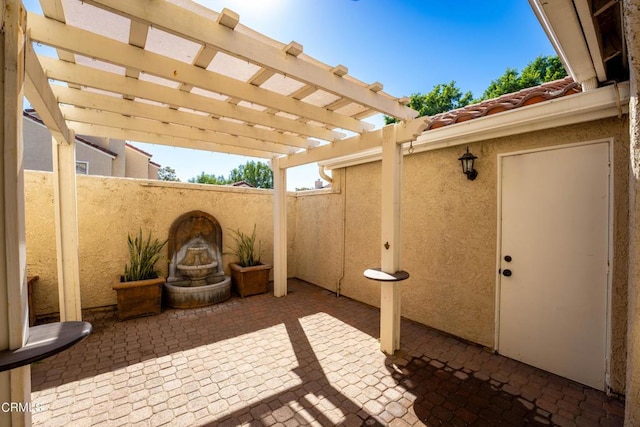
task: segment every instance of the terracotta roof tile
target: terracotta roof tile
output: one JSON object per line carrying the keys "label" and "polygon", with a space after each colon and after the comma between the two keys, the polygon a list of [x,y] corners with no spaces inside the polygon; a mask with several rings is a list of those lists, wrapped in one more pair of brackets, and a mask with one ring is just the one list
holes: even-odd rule
{"label": "terracotta roof tile", "polygon": [[433,116],[426,130],[441,128],[445,126],[495,114],[538,103],[582,92],[581,91],[581,86],[570,77],[546,83],[535,87],[529,88],[478,103],[470,105]]}

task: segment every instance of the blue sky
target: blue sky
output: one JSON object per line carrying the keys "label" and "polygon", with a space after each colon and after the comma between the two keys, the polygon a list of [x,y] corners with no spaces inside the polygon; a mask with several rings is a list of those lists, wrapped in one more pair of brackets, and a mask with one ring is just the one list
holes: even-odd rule
{"label": "blue sky", "polygon": [[[460,89],[479,97],[492,80],[500,76],[507,67],[521,69],[538,55],[556,55],[554,50],[526,0],[494,0],[488,3],[471,0],[448,1],[434,0],[410,1],[392,0],[199,0],[197,2],[217,11],[225,7],[239,13],[241,23],[283,43],[294,41],[304,45],[304,52],[329,65],[346,65],[351,75],[367,83],[382,82],[385,91],[397,97],[430,91],[435,84],[455,81]],[[155,162],[174,168],[182,182],[203,172],[226,176],[231,169],[246,162],[248,158],[139,143],[134,144],[152,154]],[[288,188],[311,187],[318,177],[317,166],[313,164],[288,170]],[[27,9],[40,11],[33,0],[26,0]],[[382,123],[379,118],[373,121],[378,127]]]}

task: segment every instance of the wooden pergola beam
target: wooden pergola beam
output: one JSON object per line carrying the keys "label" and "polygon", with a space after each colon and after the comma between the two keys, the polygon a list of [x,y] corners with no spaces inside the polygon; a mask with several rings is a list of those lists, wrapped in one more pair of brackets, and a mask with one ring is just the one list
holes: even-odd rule
{"label": "wooden pergola beam", "polygon": [[227,117],[284,131],[330,141],[336,140],[341,137],[341,133],[271,114],[251,108],[235,105],[208,97],[174,89],[166,86],[116,75],[116,74],[43,56],[38,56],[48,78],[72,84],[85,86],[115,93],[137,97],[169,105],[187,108],[212,114],[221,117]]}
{"label": "wooden pergola beam", "polygon": [[186,126],[159,122],[158,121],[139,118],[126,117],[118,114],[93,110],[81,109],[69,106],[62,106],[61,110],[66,120],[86,123],[150,133],[159,133],[164,135],[209,142],[224,146],[228,146],[266,151],[274,153],[287,154],[292,149],[284,145],[265,142],[250,138],[227,135],[214,132],[210,132]]}
{"label": "wooden pergola beam", "polygon": [[[234,97],[316,121],[358,133],[366,131],[366,126],[360,121],[268,90],[161,55],[145,50],[87,31],[66,25],[54,20],[29,12],[28,19],[29,30],[32,40],[54,47],[72,52],[127,68],[134,68],[159,77],[205,89],[214,92]],[[154,3],[164,5],[169,3]]]}
{"label": "wooden pergola beam", "polygon": [[358,103],[402,120],[412,119],[417,115],[415,111],[402,105],[390,96],[378,95],[373,91],[352,81],[345,79],[331,71],[292,55],[285,54],[277,47],[224,26],[211,25],[211,21],[205,17],[167,2],[159,2],[151,0],[140,0],[133,2],[129,0],[85,0],[85,2],[148,24],[149,25],[196,42],[212,46],[229,54],[283,74],[338,95],[351,99]]}
{"label": "wooden pergola beam", "polygon": [[204,141],[166,135],[158,133],[146,132],[100,125],[69,121],[68,124],[77,134],[108,138],[113,138],[125,140],[143,142],[161,145],[193,149],[206,151],[223,152],[230,154],[260,158],[269,159],[274,158],[274,153],[260,150],[225,145]]}
{"label": "wooden pergola beam", "polygon": [[269,130],[200,115],[176,110],[170,108],[139,102],[130,101],[115,97],[59,86],[55,86],[54,91],[60,103],[86,108],[121,114],[132,117],[139,117],[154,120],[165,123],[179,123],[185,126],[189,126],[204,130],[238,136],[300,148],[305,148],[309,145],[308,141],[304,138]]}
{"label": "wooden pergola beam", "polygon": [[44,123],[50,131],[60,141],[69,142],[71,137],[63,116],[58,106],[57,99],[53,92],[46,75],[42,68],[35,52],[30,43],[26,43],[25,50],[25,66],[26,70],[25,89],[25,95]]}

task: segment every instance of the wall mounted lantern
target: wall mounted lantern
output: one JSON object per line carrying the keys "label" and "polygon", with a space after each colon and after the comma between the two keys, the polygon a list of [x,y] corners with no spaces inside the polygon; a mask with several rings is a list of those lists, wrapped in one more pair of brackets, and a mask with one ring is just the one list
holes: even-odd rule
{"label": "wall mounted lantern", "polygon": [[474,168],[474,163],[476,158],[478,157],[469,152],[469,148],[467,146],[467,151],[458,159],[461,163],[463,173],[466,175],[468,180],[473,180],[477,177],[478,173]]}

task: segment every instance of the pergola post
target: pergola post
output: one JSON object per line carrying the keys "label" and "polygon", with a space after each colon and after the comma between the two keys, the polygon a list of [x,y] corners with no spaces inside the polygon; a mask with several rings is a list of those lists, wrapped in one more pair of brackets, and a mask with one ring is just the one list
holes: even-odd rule
{"label": "pergola post", "polygon": [[287,231],[286,180],[287,170],[280,167],[280,162],[278,158],[274,158],[271,163],[274,176],[274,275],[274,296],[279,297],[287,295]]}
{"label": "pergola post", "polygon": [[58,280],[58,285],[60,312],[60,321],[78,321],[82,319],[81,308],[79,271],[76,182],[75,157],[75,137],[73,131],[69,131],[69,141],[59,141],[53,136],[52,141],[53,166],[54,178],[54,203],[57,252]]}
{"label": "pergola post", "polygon": [[[400,261],[401,243],[400,232],[402,157],[402,145],[396,143],[396,125],[383,127],[382,138],[382,192],[381,269],[383,273],[394,274],[400,270]],[[381,350],[390,355],[400,348],[400,305],[401,297],[399,281],[381,281],[381,291],[380,340]]]}
{"label": "pergola post", "polygon": [[624,15],[626,36],[628,51],[630,78],[629,121],[630,131],[630,164],[631,168],[629,187],[629,252],[627,342],[626,408],[625,419],[625,426],[634,426],[640,424],[640,99],[638,66],[640,68],[640,7],[636,0],[624,0]]}
{"label": "pergola post", "polygon": [[[25,70],[24,65],[26,16],[20,0],[2,0],[2,9],[0,13],[0,63],[2,67],[2,82],[0,86],[3,102],[1,107],[3,124],[0,135],[3,157],[0,167],[0,178],[3,182],[0,186],[0,234],[2,241],[0,245],[0,307],[7,308],[0,311],[0,350],[16,349],[24,346],[28,337],[28,316],[27,301],[24,190],[22,128],[22,116]],[[30,403],[31,397],[30,366],[29,365],[0,373],[0,402]],[[0,426],[21,426],[30,425],[31,419],[29,411],[0,411]]]}

